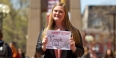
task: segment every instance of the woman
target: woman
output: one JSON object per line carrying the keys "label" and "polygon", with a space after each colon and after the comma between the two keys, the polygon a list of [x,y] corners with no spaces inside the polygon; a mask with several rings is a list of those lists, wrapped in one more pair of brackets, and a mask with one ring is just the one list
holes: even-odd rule
{"label": "woman", "polygon": [[[62,3],[59,3],[55,5],[52,9],[52,11],[49,17],[49,22],[46,28],[45,27],[42,33],[41,37],[38,38],[37,46],[36,47],[36,51],[40,54],[44,54],[44,58],[74,58],[81,57],[84,53],[83,45],[81,36],[79,30],[77,29],[73,26],[72,25],[69,20],[68,13],[68,11],[66,5]],[[69,42],[70,42],[70,50],[61,50],[57,49],[59,50],[50,49],[46,49],[46,46],[48,38],[47,38],[46,34],[47,30],[54,30],[67,31],[71,31],[72,37]],[[58,55],[58,51],[60,54],[61,55]]]}
{"label": "woman", "polygon": [[14,42],[10,42],[9,45],[12,51],[12,58],[20,58],[20,56],[16,47],[16,43]]}
{"label": "woman", "polygon": [[104,58],[115,58],[112,50],[111,49],[107,49],[105,54]]}
{"label": "woman", "polygon": [[18,52],[20,56],[20,58],[25,58],[25,55],[21,48],[20,49],[19,47]]}

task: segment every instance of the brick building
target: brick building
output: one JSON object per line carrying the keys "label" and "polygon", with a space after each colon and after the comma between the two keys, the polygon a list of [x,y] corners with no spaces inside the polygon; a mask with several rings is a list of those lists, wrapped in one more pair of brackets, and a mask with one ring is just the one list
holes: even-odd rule
{"label": "brick building", "polygon": [[105,53],[104,52],[107,50],[105,49],[111,48],[109,49],[115,50],[116,48],[114,48],[116,45],[116,39],[115,41],[116,37],[116,32],[115,34],[116,30],[116,24],[115,26],[116,21],[114,21],[115,19],[113,15],[109,14],[110,13],[116,10],[116,6],[101,6],[89,5],[91,6],[87,6],[84,13],[82,20],[84,21],[82,21],[83,25],[83,29],[82,27],[84,35],[83,36],[84,42],[84,46],[89,46],[91,50],[92,53],[94,54],[101,53],[100,57],[104,55],[101,55]]}

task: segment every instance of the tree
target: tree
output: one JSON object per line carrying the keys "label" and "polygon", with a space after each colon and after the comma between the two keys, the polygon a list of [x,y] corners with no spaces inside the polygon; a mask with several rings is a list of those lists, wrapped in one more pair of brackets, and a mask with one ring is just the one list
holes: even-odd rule
{"label": "tree", "polygon": [[[29,0],[0,0],[0,4],[1,3],[8,5],[9,5],[10,9],[10,13],[8,14],[6,18],[4,18],[2,24],[3,22],[3,26],[2,29],[3,27],[4,41],[8,43],[11,41],[15,41],[17,44],[17,48],[19,48],[19,47],[24,49],[24,51],[26,47],[24,46],[26,46],[26,42],[27,28],[28,14],[29,4]],[[18,5],[19,7],[14,6],[12,5]],[[14,1],[16,1],[15,4],[14,3]]]}

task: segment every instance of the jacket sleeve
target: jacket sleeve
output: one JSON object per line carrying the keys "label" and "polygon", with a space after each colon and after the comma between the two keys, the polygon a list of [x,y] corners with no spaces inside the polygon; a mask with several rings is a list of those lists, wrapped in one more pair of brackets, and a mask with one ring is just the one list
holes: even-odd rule
{"label": "jacket sleeve", "polygon": [[75,55],[78,57],[79,57],[83,56],[84,52],[83,44],[81,35],[79,31],[78,29],[78,31],[80,39],[80,43],[76,44],[76,51],[72,53]]}
{"label": "jacket sleeve", "polygon": [[42,49],[42,39],[41,41],[42,30],[39,35],[36,47],[36,52],[42,55],[43,53],[44,55],[44,51]]}

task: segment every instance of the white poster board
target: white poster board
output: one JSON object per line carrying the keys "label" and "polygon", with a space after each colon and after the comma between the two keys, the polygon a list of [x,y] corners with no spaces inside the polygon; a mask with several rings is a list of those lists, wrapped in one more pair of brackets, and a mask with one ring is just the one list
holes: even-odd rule
{"label": "white poster board", "polygon": [[71,37],[71,32],[69,31],[62,31],[52,30],[48,30],[47,33],[48,41],[46,47],[48,49],[55,49],[66,50],[70,50],[70,45],[69,41]]}

